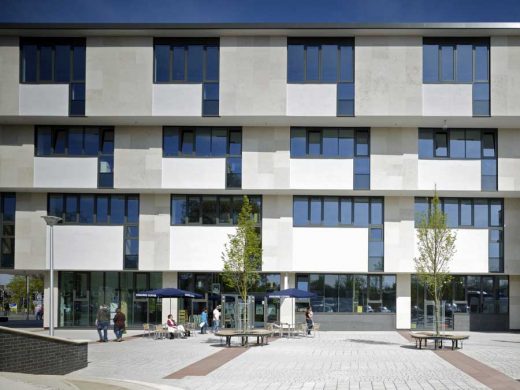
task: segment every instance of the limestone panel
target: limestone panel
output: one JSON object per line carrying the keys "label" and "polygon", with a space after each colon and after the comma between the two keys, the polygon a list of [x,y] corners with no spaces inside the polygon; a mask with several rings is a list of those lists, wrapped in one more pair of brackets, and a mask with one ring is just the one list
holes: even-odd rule
{"label": "limestone panel", "polygon": [[506,274],[510,274],[520,275],[520,239],[519,241],[520,233],[520,199],[516,198],[506,198],[504,201],[504,270]]}
{"label": "limestone panel", "polygon": [[520,129],[498,129],[498,191],[520,191]]}
{"label": "limestone panel", "polygon": [[262,235],[263,261],[262,270],[266,272],[279,272],[293,269],[292,262],[292,225],[293,221],[292,216],[292,196],[274,196],[264,195],[262,203]]}
{"label": "limestone panel", "polygon": [[19,37],[3,36],[0,39],[0,115],[19,115],[19,92],[20,58]]}
{"label": "limestone panel", "polygon": [[139,238],[139,269],[152,271],[163,270],[168,270],[170,262],[170,194],[140,194],[140,201]]}
{"label": "limestone panel", "polygon": [[5,126],[0,126],[0,188],[33,188],[34,168],[33,164],[34,156],[34,126]]}
{"label": "limestone panel", "polygon": [[385,197],[384,202],[384,212],[385,216],[384,227],[384,268],[385,272],[414,272],[414,250],[413,243],[415,239],[414,216],[414,197]]}
{"label": "limestone panel", "polygon": [[47,214],[47,193],[29,193],[19,192],[16,194],[15,249],[15,268],[21,270],[43,270],[47,268],[46,260],[47,242],[46,224],[41,217]]}
{"label": "limestone panel", "polygon": [[520,37],[516,36],[496,36],[491,38],[490,56],[491,112],[491,116],[516,116],[520,115]]}

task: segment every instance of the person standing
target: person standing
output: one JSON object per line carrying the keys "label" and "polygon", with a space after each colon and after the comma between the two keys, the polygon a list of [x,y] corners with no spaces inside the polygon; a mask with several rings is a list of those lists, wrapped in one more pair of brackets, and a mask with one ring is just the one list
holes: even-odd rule
{"label": "person standing", "polygon": [[207,330],[208,322],[208,317],[207,308],[204,308],[201,314],[201,321],[200,325],[201,329],[201,334],[206,334]]}
{"label": "person standing", "polygon": [[108,342],[107,333],[110,320],[110,314],[107,305],[100,305],[96,317],[96,325],[99,337],[99,342]]}
{"label": "person standing", "polygon": [[219,331],[220,327],[220,318],[221,314],[220,309],[221,309],[221,305],[218,305],[213,311],[213,332],[215,333]]}
{"label": "person standing", "polygon": [[113,319],[114,325],[114,332],[116,335],[116,339],[115,341],[121,342],[122,340],[123,333],[125,329],[125,324],[126,318],[119,308],[118,308],[115,315]]}
{"label": "person standing", "polygon": [[307,335],[310,335],[313,328],[313,314],[312,307],[309,306],[306,310],[305,315],[305,317],[307,325]]}

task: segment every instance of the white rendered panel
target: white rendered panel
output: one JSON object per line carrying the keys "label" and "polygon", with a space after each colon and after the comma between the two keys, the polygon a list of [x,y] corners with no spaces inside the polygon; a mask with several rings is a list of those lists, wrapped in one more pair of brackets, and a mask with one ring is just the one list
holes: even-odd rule
{"label": "white rendered panel", "polygon": [[466,191],[481,191],[481,160],[442,160],[436,159],[428,160],[418,159],[418,190],[433,190],[437,185],[437,190]]}
{"label": "white rendered panel", "polygon": [[301,228],[293,228],[293,270],[297,272],[368,272],[368,228],[327,228],[323,227],[311,228],[303,227]]}
{"label": "white rendered panel", "polygon": [[202,84],[153,84],[153,94],[152,115],[157,116],[196,116],[200,117],[202,114]]}
{"label": "white rendered panel", "polygon": [[47,188],[97,188],[97,157],[34,157],[34,187]]}
{"label": "white rendered panel", "polygon": [[[466,274],[477,273],[487,273],[489,269],[488,258],[488,248],[489,234],[488,229],[456,229],[457,236],[455,244],[456,251],[453,258],[449,264],[449,271],[452,273],[462,273]],[[419,257],[418,246],[418,240],[416,235],[415,240],[415,257]]]}
{"label": "white rendered panel", "polygon": [[123,226],[69,225],[58,225],[54,227],[54,267],[58,270],[97,270],[102,271],[123,269]]}
{"label": "white rendered panel", "polygon": [[224,189],[226,184],[226,163],[225,158],[162,158],[162,188],[188,189]]}
{"label": "white rendered panel", "polygon": [[336,116],[337,112],[337,88],[336,84],[287,84],[287,116]]}
{"label": "white rendered panel", "polygon": [[472,116],[472,84],[423,84],[423,116]]}
{"label": "white rendered panel", "polygon": [[410,329],[411,325],[411,274],[397,274],[396,299],[396,329]]}
{"label": "white rendered panel", "polygon": [[170,269],[177,271],[221,271],[223,267],[223,263],[221,257],[225,245],[229,240],[228,235],[236,232],[236,227],[198,226],[172,226],[170,229]]}
{"label": "white rendered panel", "polygon": [[353,189],[353,159],[290,159],[290,187],[293,189],[342,189],[349,190]]}
{"label": "white rendered panel", "polygon": [[69,110],[69,84],[19,84],[19,111],[20,115],[37,116],[68,116]]}

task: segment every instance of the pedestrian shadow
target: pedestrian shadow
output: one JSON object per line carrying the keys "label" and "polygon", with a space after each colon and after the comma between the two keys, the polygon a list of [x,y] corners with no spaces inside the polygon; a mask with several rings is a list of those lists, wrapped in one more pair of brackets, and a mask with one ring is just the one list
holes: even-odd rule
{"label": "pedestrian shadow", "polygon": [[374,340],[354,339],[347,339],[346,341],[352,342],[355,343],[367,344],[374,345],[400,345],[399,343],[389,342]]}

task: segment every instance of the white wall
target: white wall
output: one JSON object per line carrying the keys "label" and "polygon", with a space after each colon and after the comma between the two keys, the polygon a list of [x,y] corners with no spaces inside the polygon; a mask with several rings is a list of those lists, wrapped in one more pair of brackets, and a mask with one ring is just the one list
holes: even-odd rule
{"label": "white wall", "polygon": [[225,158],[182,158],[177,157],[173,158],[162,158],[162,188],[189,189],[224,189],[226,185],[226,162]]}
{"label": "white wall", "polygon": [[411,325],[411,274],[397,274],[396,299],[396,329],[410,329]]}
{"label": "white wall", "polygon": [[[452,273],[466,274],[477,273],[487,273],[489,269],[488,257],[488,229],[455,229],[457,236],[455,244],[456,251],[452,260],[449,264],[449,271]],[[417,236],[415,236],[415,257],[419,257],[418,244]]]}
{"label": "white wall", "polygon": [[19,114],[31,116],[68,116],[69,112],[69,84],[19,84]]}
{"label": "white wall", "polygon": [[294,270],[301,272],[368,272],[368,228],[325,228],[321,227],[313,228],[303,227],[301,228],[293,228],[293,262]]}
{"label": "white wall", "polygon": [[153,92],[152,115],[155,116],[196,116],[200,117],[202,114],[202,84],[153,84]]}
{"label": "white wall", "polygon": [[97,188],[97,171],[98,157],[34,157],[34,187],[47,188]]}
{"label": "white wall", "polygon": [[425,116],[472,116],[472,84],[423,84],[423,109],[422,114]]}
{"label": "white wall", "polygon": [[20,52],[19,37],[13,36],[0,36],[0,85],[2,86],[0,89],[0,115],[19,115],[19,88],[18,90],[20,71]]}
{"label": "white wall", "polygon": [[504,201],[504,270],[506,274],[511,274],[520,275],[520,198],[505,198]]}
{"label": "white wall", "polygon": [[353,159],[290,159],[290,187],[293,189],[340,189],[349,190],[353,189]]}
{"label": "white wall", "polygon": [[481,191],[481,160],[424,160],[420,159],[418,162],[418,190],[433,190],[436,186],[437,190],[464,191]]}
{"label": "white wall", "polygon": [[170,260],[170,194],[153,194],[141,193],[140,198],[139,235],[139,269],[152,271],[169,269]]}
{"label": "white wall", "polygon": [[498,129],[497,137],[498,149],[498,191],[520,191],[520,150],[519,146],[520,138],[520,129]]}
{"label": "white wall", "polygon": [[520,329],[520,278],[519,274],[514,276],[510,276],[509,283],[509,300],[510,304],[509,311],[509,325],[510,329],[515,330]]}
{"label": "white wall", "polygon": [[516,36],[491,36],[490,59],[490,74],[491,116],[516,116],[520,115],[520,37]]}
{"label": "white wall", "polygon": [[337,88],[336,84],[287,84],[287,116],[331,116],[335,117],[337,114]]}
{"label": "white wall", "polygon": [[262,247],[263,251],[262,256],[263,263],[262,270],[266,272],[283,272],[293,269],[292,248],[293,232],[292,203],[293,205],[292,196],[280,196],[264,195],[262,199]]}
{"label": "white wall", "polygon": [[199,226],[171,226],[170,231],[170,269],[177,271],[221,271],[223,267],[223,263],[221,257],[225,245],[228,241],[228,235],[235,233],[236,227]]}
{"label": "white wall", "polygon": [[414,225],[414,197],[385,197],[384,202],[384,211],[385,215],[384,228],[384,268],[385,272],[414,272],[414,260],[415,252],[412,244],[415,239],[416,233]]}
{"label": "white wall", "polygon": [[54,227],[54,268],[60,270],[79,270],[102,271],[123,270],[123,226],[104,226],[58,225]]}

